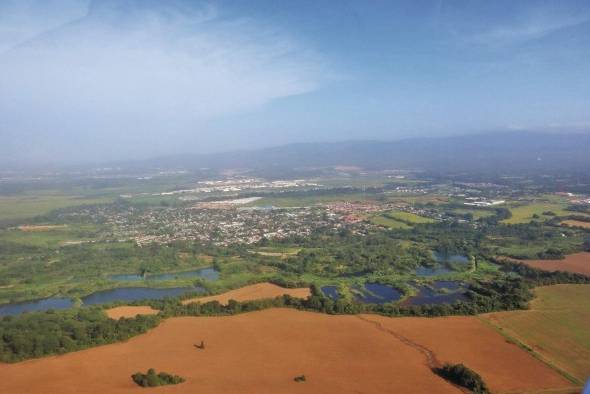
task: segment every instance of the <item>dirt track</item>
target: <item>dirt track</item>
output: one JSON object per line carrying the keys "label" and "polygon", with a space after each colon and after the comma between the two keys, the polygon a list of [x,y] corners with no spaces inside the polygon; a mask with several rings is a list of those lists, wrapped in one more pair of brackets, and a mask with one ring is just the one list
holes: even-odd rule
{"label": "dirt track", "polygon": [[[12,365],[0,364],[0,392],[15,393],[108,393],[145,392],[131,381],[130,374],[152,368],[184,376],[188,380],[181,385],[157,388],[158,393],[176,392],[225,393],[460,393],[458,389],[431,372],[431,366],[443,362],[462,362],[479,372],[493,389],[504,391],[562,388],[570,385],[553,371],[517,347],[508,343],[498,334],[474,318],[388,318],[370,315],[356,316],[333,316],[287,309],[272,309],[227,317],[186,317],[169,319],[152,331],[124,343],[105,346],[61,356],[29,361]],[[305,374],[307,383],[293,382],[294,376]],[[204,340],[205,350],[196,349],[194,345]]]}

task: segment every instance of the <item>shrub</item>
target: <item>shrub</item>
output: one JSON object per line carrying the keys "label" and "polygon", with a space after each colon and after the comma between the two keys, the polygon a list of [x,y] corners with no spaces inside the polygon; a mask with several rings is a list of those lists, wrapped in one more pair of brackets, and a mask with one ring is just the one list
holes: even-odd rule
{"label": "shrub", "polygon": [[165,385],[179,384],[185,381],[185,379],[179,376],[175,375],[171,375],[165,372],[161,372],[157,374],[153,368],[150,368],[147,372],[147,374],[139,373],[141,372],[136,373],[131,376],[135,383],[142,387],[153,387]]}
{"label": "shrub", "polygon": [[489,389],[479,374],[462,364],[449,364],[447,363],[441,368],[435,370],[439,375],[453,383],[466,388],[477,394],[486,394],[490,393]]}

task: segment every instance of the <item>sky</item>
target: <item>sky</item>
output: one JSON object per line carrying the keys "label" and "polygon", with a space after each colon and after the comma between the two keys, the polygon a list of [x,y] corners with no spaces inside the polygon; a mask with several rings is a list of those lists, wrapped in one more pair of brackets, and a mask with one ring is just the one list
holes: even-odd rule
{"label": "sky", "polygon": [[182,153],[201,153],[263,147],[288,143],[373,139],[381,140],[515,130],[565,132],[590,130],[590,1],[522,1],[269,0],[0,0],[0,164],[104,161],[141,158]]}

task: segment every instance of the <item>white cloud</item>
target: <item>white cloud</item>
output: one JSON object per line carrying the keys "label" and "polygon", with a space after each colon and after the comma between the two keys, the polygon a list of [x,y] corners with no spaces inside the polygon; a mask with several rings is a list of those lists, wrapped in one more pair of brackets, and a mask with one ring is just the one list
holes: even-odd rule
{"label": "white cloud", "polygon": [[167,148],[180,148],[185,141],[201,141],[205,143],[212,137],[202,130],[207,120],[228,114],[255,109],[275,99],[305,93],[316,89],[324,72],[320,58],[284,33],[250,19],[226,20],[214,7],[206,6],[187,14],[183,9],[170,7],[170,3],[154,3],[148,8],[131,7],[122,11],[104,6],[82,19],[43,34],[4,53],[0,58],[0,131],[32,140],[29,151],[38,154],[61,150],[52,140],[81,147],[75,154],[105,156],[105,149],[113,150],[113,154],[155,146],[154,153]]}
{"label": "white cloud", "polygon": [[526,16],[521,21],[510,24],[493,26],[487,29],[468,36],[467,40],[472,43],[493,47],[499,47],[516,44],[541,38],[563,29],[574,27],[589,21],[590,15],[554,14],[548,11],[537,11]]}

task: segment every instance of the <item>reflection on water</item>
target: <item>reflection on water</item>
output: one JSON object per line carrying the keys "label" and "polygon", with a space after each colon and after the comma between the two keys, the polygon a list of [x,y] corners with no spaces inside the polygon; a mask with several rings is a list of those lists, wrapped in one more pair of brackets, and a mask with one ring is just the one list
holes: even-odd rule
{"label": "reflection on water", "polygon": [[51,297],[49,298],[33,301],[0,305],[0,316],[12,315],[16,315],[27,312],[42,311],[53,309],[55,310],[60,309],[65,309],[69,308],[73,305],[73,301],[68,298]]}
{"label": "reflection on water", "polygon": [[415,272],[417,276],[428,277],[433,276],[444,275],[455,271],[445,264],[454,264],[463,265],[469,263],[469,257],[464,255],[450,255],[444,254],[437,252],[433,252],[433,256],[438,264],[434,266],[430,267],[422,266],[418,267]]}
{"label": "reflection on water", "polygon": [[[101,304],[119,301],[129,302],[147,299],[162,299],[168,297],[176,297],[189,292],[194,292],[201,293],[206,291],[203,287],[157,288],[130,287],[128,288],[119,288],[101,291],[90,294],[82,299],[83,305],[92,305]],[[16,315],[27,312],[44,311],[55,309],[67,309],[72,307],[74,303],[72,299],[66,298],[53,297],[34,301],[0,305],[0,316],[12,315]]]}
{"label": "reflection on water", "polygon": [[461,301],[468,300],[464,293],[468,290],[463,283],[459,281],[436,281],[428,286],[418,286],[418,295],[411,297],[404,302],[405,305],[416,305],[439,304],[451,304],[457,301]]}
{"label": "reflection on water", "polygon": [[191,271],[156,274],[149,274],[144,277],[144,276],[136,274],[128,274],[112,275],[108,278],[115,281],[139,281],[148,280],[159,281],[179,279],[194,278],[198,277],[207,280],[214,281],[219,279],[219,272],[211,267]]}
{"label": "reflection on water", "polygon": [[334,300],[338,300],[340,297],[337,286],[323,286],[322,288],[321,286],[321,291],[328,297]]}
{"label": "reflection on water", "polygon": [[379,304],[391,302],[399,300],[402,296],[402,293],[398,290],[392,287],[385,285],[374,283],[367,283],[364,287],[364,292],[361,288],[362,294],[355,295],[355,299],[363,303]]}
{"label": "reflection on water", "polygon": [[205,288],[199,287],[161,288],[160,288],[128,287],[130,288],[119,288],[101,291],[93,293],[81,299],[85,305],[91,305],[107,303],[119,301],[131,302],[146,299],[162,299],[168,297],[176,297],[189,292],[205,292]]}

